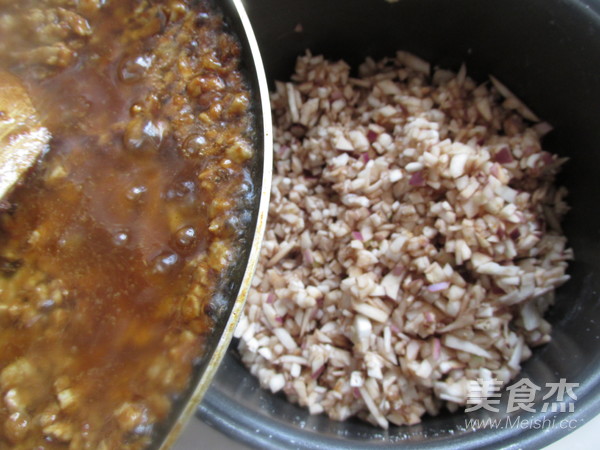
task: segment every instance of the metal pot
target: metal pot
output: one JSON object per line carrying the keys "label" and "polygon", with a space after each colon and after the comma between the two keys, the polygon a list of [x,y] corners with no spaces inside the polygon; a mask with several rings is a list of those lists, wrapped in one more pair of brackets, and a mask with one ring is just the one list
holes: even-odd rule
{"label": "metal pot", "polygon": [[287,402],[283,396],[261,390],[257,382],[240,363],[233,344],[198,413],[199,417],[228,435],[256,448],[380,448],[396,446],[430,448],[459,448],[492,447],[541,448],[575,428],[558,426],[560,420],[567,419],[577,427],[600,412],[600,257],[599,220],[600,178],[597,173],[600,163],[600,76],[600,2],[593,0],[479,0],[398,0],[304,0],[300,1],[247,0],[247,8],[263,53],[269,81],[290,79],[296,57],[307,49],[331,58],[343,58],[354,67],[368,55],[379,58],[401,49],[408,50],[439,66],[456,70],[463,61],[474,78],[483,82],[490,73],[495,75],[556,129],[544,142],[549,151],[571,158],[558,181],[570,191],[568,199],[572,209],[563,225],[576,259],[570,265],[571,280],[557,292],[557,301],[547,317],[553,326],[553,342],[535,350],[533,357],[524,365],[522,374],[538,386],[563,379],[578,384],[574,413],[541,411],[542,397],[537,397],[533,412],[521,412],[521,420],[555,420],[555,425],[540,429],[533,427],[472,428],[465,425],[470,418],[507,418],[506,408],[495,414],[458,413],[425,418],[420,425],[396,427],[383,431],[356,420],[340,423],[321,416],[311,416],[303,409]]}
{"label": "metal pot", "polygon": [[156,428],[151,448],[168,449],[174,444],[207,390],[228,347],[239,317],[242,311],[258,258],[267,218],[272,172],[272,128],[268,89],[261,57],[251,25],[240,0],[217,0],[216,5],[223,13],[231,32],[235,34],[241,43],[243,69],[253,95],[253,119],[255,157],[251,163],[251,174],[254,187],[254,194],[250,207],[252,213],[251,226],[244,231],[242,250],[236,262],[222,278],[222,282],[212,304],[220,305],[211,313],[216,324],[206,342],[206,349],[201,361],[195,367],[188,388],[173,405],[169,419]]}

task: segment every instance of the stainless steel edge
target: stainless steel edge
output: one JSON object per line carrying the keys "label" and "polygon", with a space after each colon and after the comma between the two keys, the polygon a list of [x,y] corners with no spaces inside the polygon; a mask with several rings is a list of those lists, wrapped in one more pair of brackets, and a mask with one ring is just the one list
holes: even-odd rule
{"label": "stainless steel edge", "polygon": [[255,272],[267,221],[271,186],[273,149],[272,141],[273,137],[269,92],[265,73],[259,49],[252,27],[241,0],[229,0],[239,15],[249,46],[254,65],[255,74],[257,79],[260,99],[260,111],[263,123],[263,155],[262,182],[256,227],[252,242],[247,266],[230,316],[213,354],[199,382],[173,426],[159,448],[163,450],[171,448],[196,410],[208,388],[231,341],[234,331],[244,307],[253,276]]}

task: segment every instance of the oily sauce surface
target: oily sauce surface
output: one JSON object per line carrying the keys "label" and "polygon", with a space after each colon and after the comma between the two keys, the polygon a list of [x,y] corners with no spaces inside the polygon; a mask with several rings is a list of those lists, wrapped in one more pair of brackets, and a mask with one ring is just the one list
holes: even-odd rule
{"label": "oily sauce surface", "polygon": [[235,39],[224,30],[222,20],[204,1],[64,0],[27,0],[20,2],[0,2],[0,65],[22,79],[44,124],[52,134],[51,149],[40,164],[0,207],[0,448],[88,448],[93,449],[142,448],[150,442],[153,425],[167,418],[173,397],[186,388],[194,363],[202,354],[202,341],[212,324],[207,312],[221,276],[236,256],[241,231],[249,216],[248,207],[253,191],[247,164],[252,155],[249,95],[238,67],[240,49]]}

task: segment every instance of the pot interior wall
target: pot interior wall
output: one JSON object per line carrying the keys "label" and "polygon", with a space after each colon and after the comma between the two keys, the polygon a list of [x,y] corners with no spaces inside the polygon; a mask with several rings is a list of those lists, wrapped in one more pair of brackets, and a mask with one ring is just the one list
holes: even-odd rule
{"label": "pot interior wall", "polygon": [[[558,291],[556,304],[548,316],[554,328],[552,343],[536,350],[523,369],[523,375],[540,386],[564,378],[579,385],[576,412],[568,417],[582,424],[600,410],[600,243],[600,215],[598,205],[600,197],[600,50],[600,1],[506,0],[501,2],[488,0],[402,0],[392,3],[381,0],[304,0],[300,1],[247,0],[247,8],[256,33],[270,81],[290,79],[296,57],[309,49],[315,54],[321,53],[330,58],[342,58],[355,67],[368,55],[376,58],[391,56],[399,49],[411,51],[438,66],[456,70],[463,61],[467,64],[469,75],[483,82],[493,73],[541,117],[556,128],[545,140],[546,149],[570,158],[559,181],[570,189],[568,201],[572,208],[563,224],[576,258],[570,265],[571,280]],[[287,403],[283,397],[262,391],[238,360],[232,347],[199,412],[200,417],[226,432],[253,445],[268,448],[283,445],[316,448],[335,445],[346,447],[384,446],[403,441],[404,445],[422,447],[508,445],[538,448],[570,430],[555,427],[548,431],[510,429],[473,431],[465,428],[465,418],[480,418],[486,415],[445,414],[411,427],[392,427],[387,433],[356,421],[341,424],[319,416],[310,416],[303,409]],[[522,418],[542,419],[538,402],[538,413],[521,414]]]}

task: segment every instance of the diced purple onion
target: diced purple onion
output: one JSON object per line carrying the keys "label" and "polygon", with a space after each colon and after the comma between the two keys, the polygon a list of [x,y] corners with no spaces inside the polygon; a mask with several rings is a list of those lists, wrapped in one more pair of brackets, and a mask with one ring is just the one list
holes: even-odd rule
{"label": "diced purple onion", "polygon": [[543,151],[542,154],[542,161],[546,164],[544,165],[549,165],[553,163],[554,162],[554,158],[552,156],[549,152]]}
{"label": "diced purple onion", "polygon": [[494,285],[493,285],[491,289],[491,292],[496,295],[502,296],[506,294],[506,291],[498,286]]}
{"label": "diced purple onion", "polygon": [[546,122],[541,122],[531,127],[539,134],[537,135],[543,136],[547,134],[553,130],[552,126]]}
{"label": "diced purple onion", "polygon": [[341,91],[337,90],[331,93],[331,99],[333,100],[337,100],[343,98],[343,94]]}
{"label": "diced purple onion", "polygon": [[399,265],[398,265],[392,270],[392,274],[395,276],[401,276],[405,269],[403,266]]}
{"label": "diced purple onion", "polygon": [[413,173],[409,181],[409,185],[418,187],[426,185],[425,184],[425,180],[423,177],[423,175],[421,171]]}
{"label": "diced purple onion", "polygon": [[427,289],[430,292],[438,292],[447,289],[450,285],[451,284],[447,281],[443,281],[445,282],[441,282],[433,284],[428,286]]}
{"label": "diced purple onion", "polygon": [[304,259],[307,264],[311,265],[315,262],[314,261],[311,251],[307,249],[308,250],[304,250],[303,255],[304,253]]}
{"label": "diced purple onion", "polygon": [[523,150],[523,156],[526,157],[527,157],[537,152],[538,150],[538,148],[532,145],[528,145],[530,146],[526,146]]}
{"label": "diced purple onion", "polygon": [[361,232],[357,231],[353,231],[352,234],[353,238],[359,241],[363,242],[364,240],[364,238]]}
{"label": "diced purple onion", "polygon": [[369,142],[372,143],[376,141],[378,137],[378,133],[372,130],[368,130],[366,136]]}
{"label": "diced purple onion", "polygon": [[434,338],[433,345],[433,355],[432,355],[434,360],[439,360],[439,359],[441,355],[441,344],[439,339],[438,338]]}
{"label": "diced purple onion", "polygon": [[269,293],[266,300],[266,303],[271,304],[273,304],[276,298],[275,294],[273,293]]}
{"label": "diced purple onion", "polygon": [[496,154],[494,158],[495,161],[501,164],[505,164],[510,163],[514,161],[512,154],[508,148],[504,147],[498,152]]}
{"label": "diced purple onion", "polygon": [[500,173],[499,169],[499,165],[495,163],[496,164],[493,164],[490,170],[490,172],[494,177],[498,178],[498,177]]}
{"label": "diced purple onion", "polygon": [[312,379],[316,379],[323,373],[325,369],[325,365],[322,365],[322,366],[312,373],[311,376]]}

